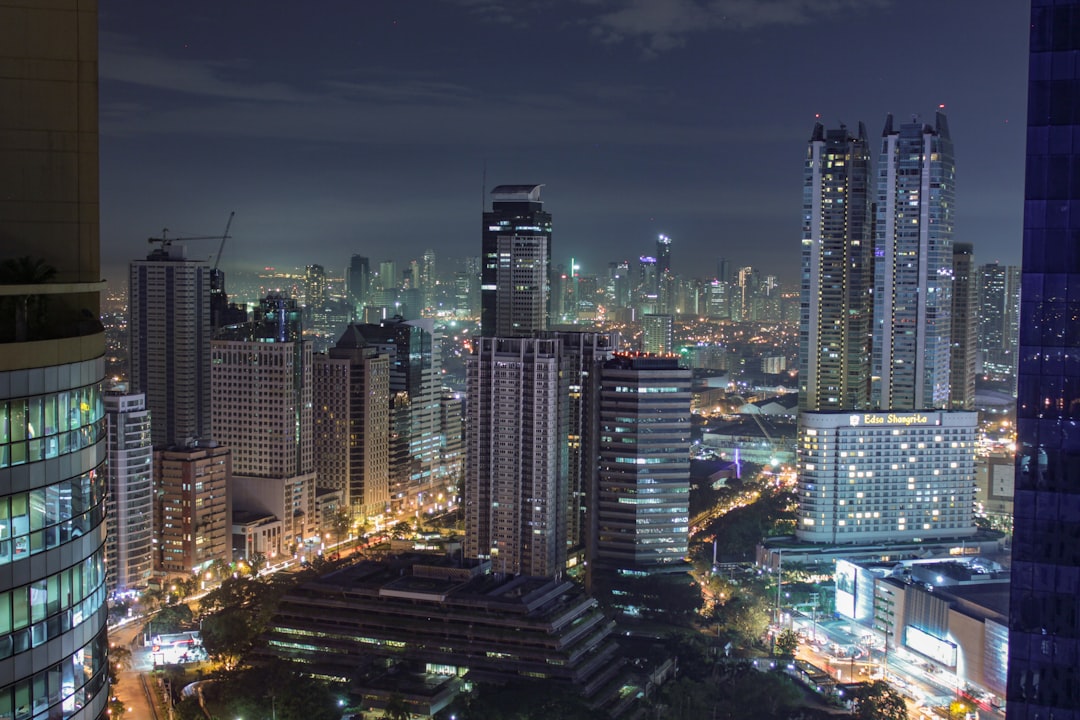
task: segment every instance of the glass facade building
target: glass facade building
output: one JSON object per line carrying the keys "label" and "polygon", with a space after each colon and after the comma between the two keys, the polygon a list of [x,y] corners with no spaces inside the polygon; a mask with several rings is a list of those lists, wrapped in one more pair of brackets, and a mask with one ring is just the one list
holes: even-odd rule
{"label": "glass facade building", "polygon": [[501,185],[492,190],[492,211],[483,213],[481,285],[481,329],[483,337],[507,337],[530,336],[534,330],[546,330],[550,316],[551,282],[550,278],[552,221],[551,214],[543,210],[543,204],[540,198],[543,185]]}
{"label": "glass facade building", "polygon": [[8,276],[0,287],[0,719],[92,720],[105,717],[108,694],[108,656],[105,549],[105,415],[102,392],[105,369],[105,335],[100,320],[100,278],[98,204],[97,3],[92,0],[3,0],[0,4],[0,99],[0,183],[0,260]]}
{"label": "glass facade building", "polygon": [[1040,719],[1068,720],[1080,718],[1080,436],[1080,65],[1080,1],[1033,0],[1031,10],[1028,123],[1018,382],[1016,469],[1007,702],[1009,720]]}

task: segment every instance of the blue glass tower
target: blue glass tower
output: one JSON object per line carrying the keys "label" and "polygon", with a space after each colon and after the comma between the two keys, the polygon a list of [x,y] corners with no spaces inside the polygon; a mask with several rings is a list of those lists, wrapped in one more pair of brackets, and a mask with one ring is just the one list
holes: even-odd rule
{"label": "blue glass tower", "polygon": [[1018,389],[1018,440],[1010,617],[1008,685],[1008,719],[1080,719],[1080,65],[1080,0],[1033,0],[1031,21],[1027,155]]}

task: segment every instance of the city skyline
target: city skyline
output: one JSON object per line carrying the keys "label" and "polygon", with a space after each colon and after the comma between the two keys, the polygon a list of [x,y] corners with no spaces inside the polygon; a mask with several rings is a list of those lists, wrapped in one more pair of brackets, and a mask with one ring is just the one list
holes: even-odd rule
{"label": "city skyline", "polygon": [[[816,115],[827,125],[866,123],[874,136],[889,112],[904,122],[917,113],[925,120],[944,102],[958,143],[957,226],[976,247],[977,262],[1016,263],[1019,253],[1026,35],[1023,8],[1002,0],[977,15],[960,6],[933,6],[933,24],[922,10],[892,2],[830,4],[827,10],[788,0],[766,3],[553,3],[544,7],[445,0],[419,6],[343,5],[314,16],[284,4],[261,6],[258,18],[230,6],[174,10],[123,1],[102,10],[102,225],[104,275],[122,280],[117,268],[145,254],[145,240],[167,226],[178,236],[219,233],[232,209],[238,213],[221,264],[227,270],[320,263],[339,276],[353,253],[405,262],[431,245],[443,257],[474,255],[483,189],[500,183],[545,182],[545,198],[555,217],[553,263],[579,258],[585,273],[601,273],[607,262],[649,253],[659,232],[672,237],[672,270],[687,276],[725,256],[737,266],[761,266],[777,256],[781,281],[795,281],[799,240],[797,158]],[[806,59],[847,72],[845,83],[825,87],[806,73]],[[906,51],[915,30],[929,52]],[[191,250],[209,258],[218,248],[210,241]]]}

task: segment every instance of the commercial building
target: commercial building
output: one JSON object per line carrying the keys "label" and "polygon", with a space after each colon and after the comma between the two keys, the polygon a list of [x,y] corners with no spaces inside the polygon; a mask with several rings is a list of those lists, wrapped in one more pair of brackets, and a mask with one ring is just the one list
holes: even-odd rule
{"label": "commercial building", "polygon": [[337,680],[351,681],[379,667],[407,662],[430,675],[499,682],[528,677],[565,681],[567,690],[591,697],[618,676],[622,665],[612,634],[614,624],[601,613],[595,601],[573,582],[553,578],[486,574],[452,564],[420,564],[415,558],[407,562],[383,565],[366,561],[296,587],[282,598],[267,634],[267,653],[302,662],[306,671]]}
{"label": "commercial building", "polygon": [[1076,0],[1035,0],[1031,3],[1027,167],[1026,175],[1017,415],[1017,446],[1009,642],[1008,717],[1012,720],[1080,718],[1080,614],[1075,610],[1080,586],[1080,545],[1074,541],[1080,527],[1080,475],[1080,366],[1074,361],[1080,348],[1075,298],[1080,292],[1080,256],[1076,249],[1080,228],[1080,178],[1072,171],[1080,162],[1080,154],[1071,139],[1080,132],[1080,105],[1075,101],[1080,72],[1074,61],[1080,48],[1080,3]]}
{"label": "commercial building", "polygon": [[155,448],[186,444],[192,440],[207,440],[211,438],[210,342],[212,337],[210,302],[210,267],[206,260],[187,259],[185,245],[164,240],[144,260],[131,262],[129,276],[129,337],[131,391],[145,394],[152,419],[152,435]]}
{"label": "commercial building", "polygon": [[873,222],[872,209],[872,177],[869,147],[865,128],[861,122],[855,135],[844,126],[827,132],[821,124],[816,124],[808,148],[804,170],[801,307],[799,368],[800,410],[863,410],[869,407],[870,371],[870,339]]}
{"label": "commercial building", "polygon": [[365,256],[354,254],[351,258],[345,274],[347,294],[355,313],[359,313],[368,300],[371,287],[370,259]]}
{"label": "commercial building", "polygon": [[319,543],[315,498],[315,476],[313,452],[312,343],[303,339],[300,309],[294,299],[269,294],[261,303],[252,322],[222,329],[212,343],[215,435],[218,441],[232,449],[232,502],[237,510],[271,514],[282,520],[285,546],[276,550],[280,553]]}
{"label": "commercial building", "polygon": [[833,413],[802,413],[797,462],[799,504],[795,537],[802,541],[818,543],[858,543],[920,539],[929,540],[972,536],[975,532],[973,512],[976,413],[956,411],[919,411],[911,412]]}
{"label": "commercial building", "polygon": [[0,262],[5,278],[0,288],[0,489],[0,716],[21,720],[33,717],[90,720],[105,716],[107,700],[108,655],[105,552],[106,436],[102,386],[105,373],[105,333],[99,320],[101,283],[98,184],[98,12],[94,0],[58,0],[46,4],[27,0],[0,1],[0,94],[5,108],[0,113]]}
{"label": "commercial building", "polygon": [[680,368],[676,358],[618,355],[604,364],[599,375],[600,449],[599,487],[595,507],[597,534],[593,561],[611,566],[615,571],[644,573],[658,566],[683,565],[688,554],[689,530],[691,371]]}
{"label": "commercial building", "polygon": [[129,394],[123,389],[107,392],[104,397],[108,441],[106,471],[108,486],[106,551],[108,586],[110,593],[145,587],[152,575],[154,567],[154,506],[153,449],[151,439],[151,419],[142,394]]}
{"label": "commercial building", "polygon": [[891,114],[886,120],[877,170],[878,180],[876,212],[873,311],[871,407],[883,410],[905,411],[949,408],[953,263],[952,246],[954,199],[955,194],[953,146],[945,114],[937,112],[934,124],[904,123],[896,130]]}
{"label": "commercial building", "polygon": [[490,560],[495,571],[515,574],[554,575],[566,566],[567,461],[567,397],[569,380],[562,371],[562,346],[558,339],[486,338],[479,339],[467,364],[466,470],[463,496],[466,524],[466,557]]}
{"label": "commercial building", "polygon": [[211,443],[170,448],[154,452],[155,506],[155,526],[157,533],[156,569],[164,573],[189,575],[202,569],[217,560],[228,562],[232,560],[232,509],[230,485],[232,478],[232,454],[229,448]]}
{"label": "commercial building", "polygon": [[541,198],[542,184],[528,185],[499,185],[492,190],[492,211],[483,213],[481,272],[481,332],[484,337],[509,337],[530,336],[533,331],[547,329],[550,315],[550,283],[552,220],[551,214],[543,209]]}
{"label": "commercial building", "polygon": [[954,688],[954,692],[977,688],[976,701],[990,700],[997,704],[1004,697],[1006,656],[1009,648],[1007,627],[1009,578],[996,563],[978,558],[936,560],[911,560],[898,563],[855,563],[840,559],[836,564],[836,610],[839,615],[858,623],[876,638],[874,658],[885,663],[890,676],[929,672],[933,681]]}
{"label": "commercial building", "polygon": [[313,392],[314,462],[319,487],[343,490],[349,514],[353,520],[383,513],[390,500],[390,475],[389,454],[390,432],[390,356],[375,347],[369,347],[355,325],[350,325],[334,347],[325,355],[314,355]]}

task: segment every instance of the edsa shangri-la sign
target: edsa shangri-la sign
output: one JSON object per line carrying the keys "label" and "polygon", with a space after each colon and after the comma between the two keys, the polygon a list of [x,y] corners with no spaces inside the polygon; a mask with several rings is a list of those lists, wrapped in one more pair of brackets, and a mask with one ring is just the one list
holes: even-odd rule
{"label": "edsa shangri-la sign", "polygon": [[936,416],[932,421],[929,416],[918,413],[873,413],[873,414],[850,415],[850,425],[854,426],[863,425],[899,425],[910,426],[915,425],[940,424]]}

